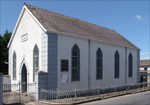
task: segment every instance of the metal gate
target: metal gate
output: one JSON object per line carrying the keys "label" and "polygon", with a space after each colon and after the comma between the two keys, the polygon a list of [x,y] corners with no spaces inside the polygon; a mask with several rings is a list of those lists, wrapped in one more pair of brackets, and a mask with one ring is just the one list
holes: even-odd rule
{"label": "metal gate", "polygon": [[24,93],[23,88],[25,84],[3,84],[3,103],[6,104],[12,104],[23,103],[27,103],[33,101],[35,101],[35,96],[36,98],[37,92],[36,83],[30,83],[26,84],[27,86],[27,91],[25,92]]}

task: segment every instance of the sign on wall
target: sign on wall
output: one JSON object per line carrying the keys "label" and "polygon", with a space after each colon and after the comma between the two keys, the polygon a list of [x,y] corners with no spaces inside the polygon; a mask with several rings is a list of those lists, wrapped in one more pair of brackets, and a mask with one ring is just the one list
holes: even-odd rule
{"label": "sign on wall", "polygon": [[68,83],[68,73],[61,73],[61,83],[65,84]]}
{"label": "sign on wall", "polygon": [[68,71],[68,60],[61,60],[61,71]]}
{"label": "sign on wall", "polygon": [[24,42],[28,40],[28,34],[27,33],[21,36],[21,41]]}

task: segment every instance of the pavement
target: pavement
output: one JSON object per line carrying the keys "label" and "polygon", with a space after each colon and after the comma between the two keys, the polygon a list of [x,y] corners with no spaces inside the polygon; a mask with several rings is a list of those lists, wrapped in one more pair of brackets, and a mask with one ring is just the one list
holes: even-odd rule
{"label": "pavement", "polygon": [[82,104],[80,105],[150,105],[150,91],[146,91],[148,92],[144,92],[135,94],[131,94],[117,97],[107,99],[103,100],[95,101]]}
{"label": "pavement", "polygon": [[[16,92],[6,92],[3,94],[3,103],[4,103],[4,105],[20,105],[20,104],[14,104],[14,103],[18,103],[21,102],[21,103],[27,103],[32,101],[32,102],[35,101],[35,100],[33,96],[27,96],[26,93],[22,93],[19,95],[19,93]],[[20,101],[19,100],[20,99]],[[12,104],[13,103],[13,104]]]}
{"label": "pavement", "polygon": [[[150,91],[146,91],[148,92],[143,92],[134,94],[130,94],[116,97],[106,99],[102,100],[93,101],[81,104],[79,105],[150,105]],[[28,102],[24,104],[8,104],[11,105],[54,105],[54,104],[56,105],[56,103],[50,104],[51,103],[36,102]]]}

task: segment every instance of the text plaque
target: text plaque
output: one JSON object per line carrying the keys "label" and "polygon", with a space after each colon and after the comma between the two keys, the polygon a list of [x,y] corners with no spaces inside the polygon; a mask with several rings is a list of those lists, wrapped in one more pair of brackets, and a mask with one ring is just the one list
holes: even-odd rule
{"label": "text plaque", "polygon": [[28,34],[27,33],[21,36],[21,41],[24,42],[28,40]]}

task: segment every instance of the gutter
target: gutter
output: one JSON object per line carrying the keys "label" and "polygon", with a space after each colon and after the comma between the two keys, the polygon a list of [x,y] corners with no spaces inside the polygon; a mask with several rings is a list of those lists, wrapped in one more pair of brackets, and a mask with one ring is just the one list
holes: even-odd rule
{"label": "gutter", "polygon": [[88,40],[88,89],[90,89],[90,40]]}
{"label": "gutter", "polygon": [[125,47],[125,84],[127,84],[127,47]]}

